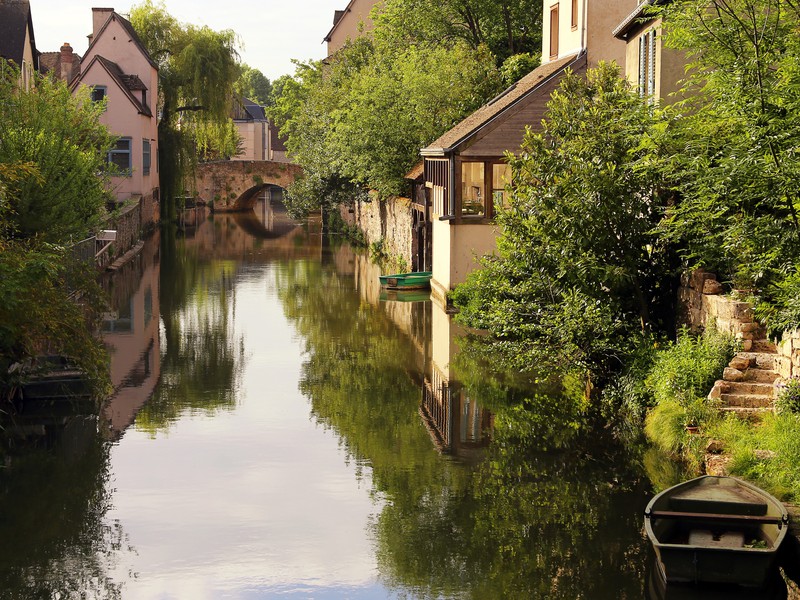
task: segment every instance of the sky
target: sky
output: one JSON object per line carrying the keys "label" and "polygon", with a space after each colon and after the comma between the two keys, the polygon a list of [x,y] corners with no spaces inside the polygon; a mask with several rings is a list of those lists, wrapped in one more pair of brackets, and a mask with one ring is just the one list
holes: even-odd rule
{"label": "sky", "polygon": [[[215,30],[232,29],[239,35],[243,47],[240,51],[242,61],[259,70],[272,81],[283,74],[294,74],[294,69],[290,59],[323,59],[327,53],[323,39],[332,26],[334,10],[345,8],[349,0],[263,0],[259,2],[240,0],[164,0],[167,11],[179,21],[201,26],[206,25]],[[109,7],[124,15],[139,1],[116,4],[107,0],[30,0],[37,49],[42,52],[56,51],[67,41],[79,55],[83,55],[88,45],[87,37],[92,27],[92,7]]]}

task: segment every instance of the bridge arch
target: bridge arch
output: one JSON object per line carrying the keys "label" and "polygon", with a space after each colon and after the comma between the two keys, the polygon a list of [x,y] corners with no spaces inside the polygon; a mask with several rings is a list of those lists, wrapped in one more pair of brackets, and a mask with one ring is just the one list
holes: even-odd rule
{"label": "bridge arch", "polygon": [[298,165],[271,161],[247,161],[232,160],[228,161],[216,161],[200,164],[197,168],[195,186],[197,196],[206,202],[215,211],[251,211],[260,193],[271,185],[285,188],[302,174],[302,170]]}

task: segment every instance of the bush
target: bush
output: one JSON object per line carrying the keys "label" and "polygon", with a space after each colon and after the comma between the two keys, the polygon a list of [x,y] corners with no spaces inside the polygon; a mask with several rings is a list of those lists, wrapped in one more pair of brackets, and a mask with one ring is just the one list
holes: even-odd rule
{"label": "bush", "polygon": [[778,396],[775,402],[775,406],[776,412],[780,414],[787,413],[797,414],[800,413],[800,378],[792,378],[782,386]]}
{"label": "bush", "polygon": [[676,342],[658,354],[645,382],[652,392],[657,403],[676,401],[686,407],[695,400],[704,398],[710,390],[715,380],[720,377],[725,366],[733,356],[735,349],[733,337],[721,333],[710,327],[702,336],[696,337],[691,336],[686,329],[681,331]]}

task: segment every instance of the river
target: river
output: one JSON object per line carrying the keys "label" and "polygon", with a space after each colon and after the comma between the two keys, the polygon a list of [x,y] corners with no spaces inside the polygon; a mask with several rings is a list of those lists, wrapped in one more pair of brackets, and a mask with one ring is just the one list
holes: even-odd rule
{"label": "river", "polygon": [[377,267],[340,239],[322,235],[318,222],[293,223],[281,209],[260,205],[252,215],[211,215],[199,209],[184,213],[178,227],[153,235],[137,258],[105,282],[111,305],[103,327],[116,391],[98,420],[90,415],[24,415],[10,429],[0,505],[0,598],[250,599],[255,598],[529,598],[641,599],[646,593],[650,558],[640,515],[657,482],[677,477],[670,464],[638,446],[580,428],[580,405],[555,387],[548,391],[490,376],[460,357],[462,333],[445,311],[430,302],[381,298]]}

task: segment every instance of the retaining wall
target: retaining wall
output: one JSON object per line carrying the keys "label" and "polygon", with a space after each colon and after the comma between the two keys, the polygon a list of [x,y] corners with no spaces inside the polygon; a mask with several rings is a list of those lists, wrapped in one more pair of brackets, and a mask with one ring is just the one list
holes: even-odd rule
{"label": "retaining wall", "polygon": [[384,250],[392,258],[404,261],[409,267],[413,264],[412,253],[413,213],[410,199],[402,197],[394,197],[386,200],[357,201],[352,207],[342,206],[340,212],[342,218],[348,225],[358,227],[364,234],[366,241],[369,245],[382,240]]}
{"label": "retaining wall", "polygon": [[800,377],[800,330],[796,329],[791,331],[785,331],[777,344],[777,350],[778,356],[775,362],[775,369],[783,379],[787,379],[793,377]]}
{"label": "retaining wall", "polygon": [[754,320],[752,304],[722,294],[724,290],[714,274],[698,269],[683,276],[679,290],[679,323],[688,326],[690,330],[695,332],[702,331],[709,323],[714,323],[718,330],[731,334],[742,341],[742,351],[750,351],[753,341],[765,338],[765,330]]}

